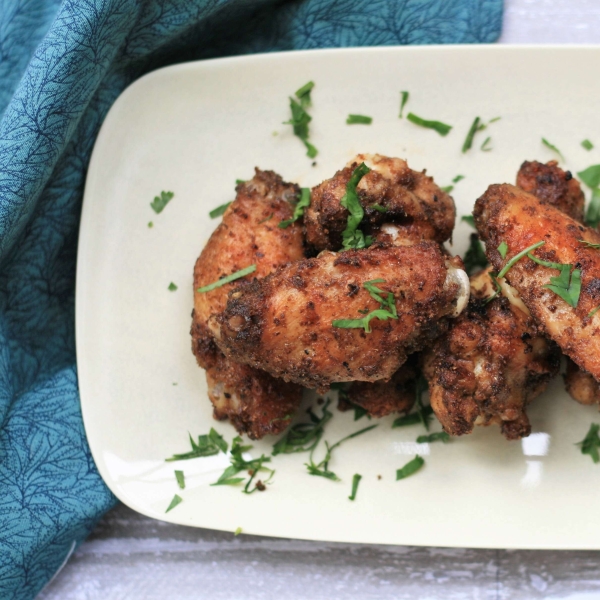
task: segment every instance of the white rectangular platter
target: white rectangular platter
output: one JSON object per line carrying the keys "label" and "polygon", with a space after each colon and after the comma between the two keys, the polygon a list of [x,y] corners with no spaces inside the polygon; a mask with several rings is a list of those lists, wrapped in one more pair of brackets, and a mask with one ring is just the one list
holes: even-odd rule
{"label": "white rectangular platter", "polygon": [[[236,432],[227,422],[215,423],[207,396],[204,373],[196,364],[189,339],[193,265],[217,222],[208,218],[209,210],[233,198],[235,180],[251,178],[255,166],[275,171],[302,186],[312,186],[329,177],[359,151],[406,158],[413,170],[426,168],[440,186],[447,186],[458,173],[465,176],[453,191],[459,215],[470,214],[475,200],[492,183],[512,182],[523,159],[547,161],[557,157],[541,143],[542,136],[560,148],[566,159],[565,168],[577,171],[600,161],[600,150],[585,151],[579,143],[587,137],[600,147],[600,119],[598,115],[600,48],[451,46],[329,50],[250,56],[177,65],[151,73],[130,86],[115,103],[105,121],[95,146],[86,185],[79,246],[76,310],[77,354],[83,417],[93,456],[104,480],[120,500],[145,515],[186,525],[283,537],[354,542],[448,546],[534,548],[600,548],[600,514],[597,509],[600,469],[575,446],[599,417],[596,408],[579,406],[566,395],[560,376],[529,408],[534,434],[521,442],[506,442],[494,426],[444,444],[415,444],[421,426],[391,429],[392,418],[381,419],[377,428],[337,448],[330,466],[343,480],[335,482],[306,474],[306,454],[278,455],[271,461],[276,473],[266,492],[244,495],[234,486],[209,487],[229,463],[224,454],[178,463],[164,463],[165,457],[188,450],[188,430],[194,437],[215,427],[230,443]],[[289,125],[289,95],[309,80],[314,80],[311,139],[319,151],[314,167]],[[454,125],[448,137],[398,118],[400,90],[411,91],[406,111]],[[330,443],[369,424],[337,410],[324,435]],[[460,149],[475,115],[485,120],[502,117],[477,137],[473,149],[464,155]],[[418,453],[426,459],[426,466],[416,475],[396,483],[395,471]],[[458,222],[451,251],[462,254],[466,250],[469,226]],[[163,189],[176,195],[161,214],[154,214],[149,203]],[[373,116],[372,126],[344,124],[349,112]],[[270,453],[274,438],[254,443],[250,456]],[[348,500],[353,473],[363,474],[356,501]],[[173,469],[185,471],[186,490],[178,490]],[[184,501],[171,512],[164,512],[176,492]],[[490,135],[492,151],[482,152],[479,145]]]}

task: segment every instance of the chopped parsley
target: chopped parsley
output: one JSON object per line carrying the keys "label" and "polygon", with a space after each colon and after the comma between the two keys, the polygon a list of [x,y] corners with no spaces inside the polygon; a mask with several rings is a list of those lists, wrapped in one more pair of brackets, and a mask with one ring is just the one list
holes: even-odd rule
{"label": "chopped parsley", "polygon": [[357,187],[363,176],[371,171],[363,162],[354,170],[346,186],[346,191],[339,203],[350,212],[347,218],[347,225],[342,234],[343,246],[343,250],[354,249],[358,249],[368,247],[372,242],[370,236],[365,236],[363,232],[358,228],[364,216],[364,210],[360,202],[357,191]]}
{"label": "chopped parsley", "polygon": [[272,455],[293,453],[311,451],[317,446],[324,432],[324,425],[331,419],[333,415],[328,409],[331,400],[327,400],[322,408],[322,413],[320,417],[313,412],[312,407],[307,410],[310,422],[306,423],[298,423],[292,426],[281,439],[277,441],[273,447]]}
{"label": "chopped parsley", "polygon": [[422,413],[413,413],[396,418],[392,424],[392,428],[404,427],[406,426],[415,425],[423,422],[422,416],[428,417],[433,414],[433,410],[429,405],[424,407]]}
{"label": "chopped parsley", "polygon": [[384,213],[388,212],[388,208],[380,205],[376,203],[371,205],[370,204],[369,208],[373,209],[381,213]]}
{"label": "chopped parsley", "polygon": [[427,120],[420,117],[411,112],[405,117],[411,122],[417,125],[434,130],[442,136],[446,136],[451,130],[453,127],[442,122],[434,120]]}
{"label": "chopped parsley", "polygon": [[496,276],[498,278],[503,278],[510,269],[520,260],[534,250],[540,247],[545,244],[545,241],[540,241],[528,247],[520,252],[508,261],[506,264]]}
{"label": "chopped parsley", "polygon": [[471,227],[475,228],[475,223],[474,216],[472,215],[465,215],[461,217],[461,221],[465,222],[471,226]]}
{"label": "chopped parsley", "polygon": [[372,117],[363,115],[355,114],[349,114],[346,120],[347,125],[357,124],[361,124],[370,125],[373,121]]}
{"label": "chopped parsley", "polygon": [[197,289],[197,293],[205,293],[213,290],[231,282],[241,278],[256,271],[256,264],[254,264],[241,270],[235,272],[212,283]]}
{"label": "chopped parsley", "polygon": [[154,225],[152,221],[149,221],[148,224],[148,228],[153,228]]}
{"label": "chopped parsley", "polygon": [[589,151],[593,149],[594,147],[593,143],[588,139],[584,139],[581,143],[581,146],[585,149]]}
{"label": "chopped parsley", "polygon": [[[339,319],[332,322],[333,327],[349,329],[352,328],[363,328],[366,333],[371,333],[370,321],[375,318],[381,320],[394,319],[398,319],[394,295],[393,293],[382,290],[374,285],[376,283],[385,283],[384,279],[376,279],[374,280],[365,282],[363,286],[369,293],[371,297],[380,303],[380,307],[364,316],[362,319]],[[384,299],[380,294],[388,294]]]}
{"label": "chopped parsley", "polygon": [[477,116],[474,120],[468,132],[462,147],[462,153],[466,153],[467,151],[471,149],[475,135],[479,131],[485,128],[485,125],[480,123],[480,117]]}
{"label": "chopped parsley", "polygon": [[233,201],[230,201],[219,206],[209,212],[209,218],[214,219],[223,215],[226,210],[232,202]]}
{"label": "chopped parsley", "polygon": [[171,291],[176,291],[178,288],[178,286],[172,282],[171,282],[168,287],[168,290]]}
{"label": "chopped parsley", "polygon": [[348,440],[356,437],[377,427],[377,425],[371,425],[346,436],[331,446],[325,440],[326,452],[324,459],[317,464],[314,463],[313,456],[314,449],[310,451],[309,461],[311,462],[305,464],[310,475],[319,476],[335,481],[340,481],[339,477],[333,472],[328,467],[332,452],[344,442]]}
{"label": "chopped parsley", "polygon": [[177,483],[180,489],[185,489],[185,483],[184,472],[180,470],[176,470],[174,471]]}
{"label": "chopped parsley", "polygon": [[585,219],[586,224],[590,227],[597,228],[600,223],[600,189],[596,188],[592,190],[591,199],[586,212]]}
{"label": "chopped parsley", "polygon": [[446,443],[450,441],[450,437],[448,433],[442,431],[440,432],[436,432],[426,435],[421,435],[417,437],[417,443],[430,443],[434,442],[439,441]]}
{"label": "chopped parsley", "polygon": [[465,179],[465,177],[466,176],[458,174],[460,175],[455,176],[452,180],[453,183],[457,183],[463,179]]}
{"label": "chopped parsley", "polygon": [[416,454],[415,458],[410,461],[401,468],[396,470],[396,481],[403,479],[412,475],[418,471],[424,466],[425,462],[423,458]]}
{"label": "chopped parsley", "polygon": [[171,502],[165,512],[166,514],[180,504],[183,500],[179,495],[175,494]]}
{"label": "chopped parsley", "polygon": [[274,213],[271,213],[270,215],[258,222],[259,225],[267,222],[272,219],[272,218],[274,215]]}
{"label": "chopped parsley", "polygon": [[358,474],[354,474],[353,477],[352,483],[351,494],[348,498],[350,499],[348,500],[354,501],[356,497],[357,492],[360,481],[362,479],[362,475]]}
{"label": "chopped parsley", "polygon": [[243,528],[239,527],[234,531],[234,536],[237,536],[241,534],[242,533],[242,529]]}
{"label": "chopped parsley", "polygon": [[590,311],[587,316],[591,318],[592,317],[600,310],[600,305]]}
{"label": "chopped parsley", "polygon": [[600,462],[600,456],[599,452],[600,444],[600,438],[598,434],[600,428],[600,424],[592,423],[587,434],[583,440],[577,444],[581,447],[581,454],[588,454],[592,459],[594,463]]}
{"label": "chopped parsley", "polygon": [[303,142],[307,150],[307,156],[312,159],[317,155],[318,151],[308,140],[309,134],[309,124],[312,118],[305,109],[311,104],[311,98],[310,94],[315,84],[311,81],[306,84],[297,90],[295,94],[298,99],[298,101],[290,96],[290,107],[292,116],[290,120],[283,124],[292,124],[294,134]]}
{"label": "chopped parsley", "polygon": [[481,151],[488,152],[492,150],[492,149],[489,145],[491,141],[491,137],[488,136],[484,141],[481,146],[480,149]]}
{"label": "chopped parsley", "polygon": [[481,242],[477,233],[470,233],[470,244],[464,256],[463,260],[467,274],[470,276],[474,273],[486,267],[488,262],[483,245]]}
{"label": "chopped parsley", "polygon": [[402,91],[400,92],[401,96],[399,118],[403,118],[403,111],[406,104],[409,98],[409,92],[407,91]]}
{"label": "chopped parsley", "polygon": [[503,260],[504,258],[505,260],[508,249],[508,244],[504,241],[502,241],[500,245],[499,245],[497,249]]}
{"label": "chopped parsley", "polygon": [[578,303],[581,289],[581,271],[578,269],[572,269],[574,265],[550,262],[542,260],[529,253],[526,255],[537,264],[550,268],[559,270],[559,276],[551,277],[549,284],[542,286],[552,291],[568,303],[572,307],[576,307]]}
{"label": "chopped parsley", "polygon": [[161,191],[160,196],[155,196],[153,200],[150,204],[151,208],[158,214],[162,212],[166,206],[174,196],[174,193],[170,191],[166,192],[167,191]]}
{"label": "chopped parsley", "polygon": [[296,205],[295,204],[293,215],[291,219],[281,221],[278,225],[279,228],[286,228],[293,223],[303,216],[305,208],[310,207],[311,197],[311,192],[309,188],[301,188],[300,198]]}
{"label": "chopped parsley", "polygon": [[600,187],[600,164],[596,165],[593,165],[580,172],[577,173],[577,175],[589,188],[594,189]]}
{"label": "chopped parsley", "polygon": [[416,412],[406,415],[401,416],[393,421],[392,428],[402,427],[421,423],[428,431],[431,416],[433,413],[433,408],[429,405],[424,405],[422,398],[423,393],[429,388],[426,380],[421,374],[416,380],[415,393],[415,400]]}
{"label": "chopped parsley", "polygon": [[564,157],[558,148],[546,139],[542,137],[541,140],[544,145],[548,148],[554,152],[564,161]]}
{"label": "chopped parsley", "polygon": [[227,443],[217,431],[212,427],[208,435],[200,435],[197,442],[194,441],[190,434],[188,434],[192,450],[186,453],[173,455],[172,457],[166,459],[166,462],[171,462],[209,456],[218,454],[219,451],[226,452],[228,447]]}
{"label": "chopped parsley", "polygon": [[579,242],[586,245],[591,248],[596,249],[600,249],[600,243],[595,243],[589,242],[585,240],[580,239]]}
{"label": "chopped parsley", "polygon": [[[354,422],[360,419],[366,415],[369,420],[371,419],[371,415],[369,415],[367,410],[361,406],[354,403],[350,401],[348,393],[344,383],[339,382],[337,383],[331,383],[330,389],[338,391],[338,398],[346,405],[354,410]],[[338,405],[338,409],[340,408]]]}
{"label": "chopped parsley", "polygon": [[453,191],[454,187],[453,185],[449,185],[449,186],[442,187],[440,188],[442,192],[449,193]]}
{"label": "chopped parsley", "polygon": [[[211,486],[228,485],[236,485],[242,483],[246,477],[235,477],[242,471],[246,471],[250,476],[243,490],[243,493],[250,494],[256,491],[264,491],[266,482],[267,484],[273,476],[275,471],[262,465],[272,460],[263,454],[258,459],[245,460],[241,455],[251,449],[253,445],[242,445],[242,438],[238,436],[233,439],[230,455],[230,460],[231,464]],[[269,477],[263,482],[259,480],[251,490],[251,486],[256,476],[261,472],[269,472]]]}

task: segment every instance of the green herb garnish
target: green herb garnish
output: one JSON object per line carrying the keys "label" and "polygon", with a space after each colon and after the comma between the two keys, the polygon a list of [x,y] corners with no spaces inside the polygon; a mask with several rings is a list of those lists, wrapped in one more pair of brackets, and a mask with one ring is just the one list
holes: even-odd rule
{"label": "green herb garnish", "polygon": [[311,192],[309,188],[301,188],[300,198],[296,205],[295,204],[293,215],[291,219],[281,221],[278,225],[279,228],[286,228],[293,223],[303,216],[305,208],[310,207],[311,197]]}
{"label": "green herb garnish", "polygon": [[150,204],[151,208],[158,214],[162,212],[166,206],[174,196],[174,193],[170,191],[166,192],[161,190],[160,196],[156,196]]}
{"label": "green herb garnish", "polygon": [[600,305],[590,311],[588,314],[588,317],[593,317],[600,309]]}
{"label": "green herb garnish", "polygon": [[153,228],[154,225],[152,221],[149,221],[148,224],[148,228]]}
{"label": "green herb garnish", "polygon": [[544,145],[548,148],[554,152],[564,161],[564,157],[558,148],[546,139],[542,137],[541,140]]}
{"label": "green herb garnish", "polygon": [[232,202],[233,201],[231,201],[217,207],[209,212],[209,217],[212,219],[222,216],[226,210]]}
{"label": "green herb garnish", "polygon": [[585,240],[580,239],[579,242],[586,245],[591,248],[596,249],[600,249],[600,243],[592,243]]}
{"label": "green herb garnish", "polygon": [[422,423],[426,430],[429,430],[430,417],[433,413],[433,408],[429,405],[424,405],[422,398],[424,392],[428,391],[428,384],[425,378],[421,375],[416,379],[415,392],[415,402],[416,412],[406,415],[401,416],[393,421],[392,428],[402,427]]}
{"label": "green herb garnish", "polygon": [[600,187],[600,164],[596,165],[593,165],[580,172],[577,173],[578,176],[589,188],[594,189]]}
{"label": "green herb garnish", "polygon": [[241,534],[242,533],[242,529],[243,528],[239,527],[234,531],[234,536],[237,536]]}
{"label": "green herb garnish", "polygon": [[440,188],[442,192],[449,193],[453,191],[454,187],[453,185],[449,185],[449,186],[442,187]]}
{"label": "green herb garnish", "polygon": [[171,462],[209,456],[218,454],[219,451],[226,452],[228,446],[223,437],[212,427],[208,435],[200,435],[196,443],[188,433],[192,451],[182,454],[178,454],[166,459],[166,462]]}
{"label": "green herb garnish", "polygon": [[550,278],[550,283],[542,286],[552,291],[568,303],[571,307],[576,307],[579,299],[581,287],[581,271],[578,269],[571,270],[574,265],[557,263],[542,260],[529,253],[526,255],[536,263],[542,266],[559,270],[559,276]]}
{"label": "green herb garnish", "polygon": [[[340,400],[341,400],[354,410],[354,422],[360,419],[366,415],[369,420],[371,419],[371,415],[369,415],[367,410],[361,406],[354,403],[350,401],[349,396],[345,388],[345,384],[340,382],[341,383],[331,383],[330,389],[338,391],[338,396]],[[363,312],[368,313],[368,310]]]}
{"label": "green herb garnish", "polygon": [[594,463],[600,462],[600,456],[599,452],[600,444],[600,438],[598,434],[600,428],[600,424],[592,423],[588,432],[584,439],[576,445],[581,446],[581,453],[590,455]]}
{"label": "green herb garnish", "polygon": [[350,125],[355,124],[361,124],[370,125],[372,122],[372,117],[356,114],[349,114],[346,120],[346,124]]}
{"label": "green herb garnish", "polygon": [[[363,328],[366,333],[371,333],[370,321],[375,318],[381,320],[394,319],[398,319],[394,296],[393,293],[382,290],[374,285],[376,283],[385,283],[384,279],[376,279],[374,280],[365,282],[363,286],[369,293],[371,297],[380,303],[379,309],[372,311],[364,317],[360,319],[342,319],[333,321],[331,326],[339,328]],[[388,294],[384,299],[380,294]]]}
{"label": "green herb garnish", "polygon": [[197,289],[197,293],[205,293],[213,290],[231,282],[241,278],[256,271],[256,264],[254,264],[241,270],[235,272],[225,277],[203,287]]}
{"label": "green herb garnish", "polygon": [[178,288],[178,286],[172,282],[171,282],[168,287],[168,290],[171,291],[176,291]]}
{"label": "green herb garnish", "polygon": [[184,472],[180,470],[176,470],[174,471],[177,483],[180,489],[185,489],[185,483]]}
{"label": "green herb garnish", "polygon": [[237,185],[242,184],[246,182],[246,181],[241,179],[237,179],[235,180],[236,184]]}
{"label": "green herb garnish", "polygon": [[355,500],[358,488],[359,483],[362,478],[362,475],[358,474],[354,474],[352,482],[351,494],[348,498],[353,501]]}
{"label": "green herb garnish", "polygon": [[466,176],[458,174],[460,175],[455,176],[452,180],[453,183],[457,183],[463,179],[465,179],[465,177]]}
{"label": "green herb garnish", "polygon": [[423,407],[422,413],[413,413],[396,418],[392,424],[392,428],[396,428],[401,427],[419,424],[419,423],[423,423],[423,417],[427,418],[434,413],[432,407],[428,405]]}
{"label": "green herb garnish", "polygon": [[270,220],[271,220],[274,215],[274,213],[271,213],[270,215],[258,222],[259,225],[269,221]]}
{"label": "green herb garnish", "polygon": [[407,91],[402,91],[400,92],[401,96],[401,100],[400,107],[399,118],[403,118],[403,111],[406,104],[409,98],[409,92]]}
{"label": "green herb garnish", "polygon": [[396,480],[400,480],[405,478],[417,472],[424,466],[425,462],[423,458],[416,454],[415,458],[410,461],[405,465],[401,468],[396,471]]}
{"label": "green herb garnish", "polygon": [[315,85],[313,81],[309,81],[300,88],[295,92],[296,97],[300,100],[302,106],[305,107],[310,106],[311,102],[311,92]]}
{"label": "green herb garnish", "polygon": [[506,242],[502,241],[500,245],[499,245],[497,249],[503,260],[505,258],[508,250],[508,246]]}
{"label": "green herb garnish", "polygon": [[343,250],[364,248],[369,246],[371,242],[370,236],[365,237],[363,232],[358,228],[364,216],[364,210],[359,200],[357,189],[359,183],[363,176],[371,171],[363,162],[354,170],[346,186],[346,191],[339,203],[349,211],[346,229],[342,232]]}
{"label": "green herb garnish", "polygon": [[327,400],[322,408],[322,413],[320,417],[315,414],[310,407],[307,411],[310,421],[307,423],[298,423],[292,426],[281,439],[277,441],[273,447],[273,456],[280,454],[286,454],[309,451],[313,450],[319,442],[324,432],[324,425],[331,419],[333,415],[328,409],[331,400]]}
{"label": "green herb garnish", "polygon": [[594,147],[593,143],[588,139],[586,139],[581,142],[581,146],[585,149],[589,151],[593,149]]}
{"label": "green herb garnish", "polygon": [[481,151],[488,152],[492,150],[492,149],[489,145],[489,144],[491,141],[491,137],[488,136],[484,141],[481,146],[480,149]]}
{"label": "green herb garnish", "polygon": [[286,124],[292,124],[294,135],[301,139],[307,150],[307,156],[312,159],[318,154],[317,149],[308,141],[309,133],[309,124],[312,118],[305,109],[311,104],[310,92],[314,86],[314,82],[309,82],[296,91],[296,95],[300,102],[290,97],[290,107],[292,115],[291,120],[283,123]]}
{"label": "green herb garnish", "polygon": [[473,274],[473,273],[486,267],[488,263],[484,248],[477,233],[470,233],[470,244],[463,259],[466,271],[469,276]]}
{"label": "green herb garnish", "polygon": [[179,495],[175,494],[171,502],[165,512],[166,513],[167,513],[173,509],[183,501],[183,500]]}
{"label": "green herb garnish", "polygon": [[521,259],[527,255],[534,250],[540,247],[545,244],[545,241],[540,241],[528,247],[520,252],[508,261],[507,263],[496,276],[498,278],[503,278],[510,269]]}
{"label": "green herb garnish", "polygon": [[472,146],[475,134],[480,130],[485,128],[486,125],[480,124],[480,117],[476,117],[473,122],[469,130],[465,140],[463,144],[462,151],[465,154]]}
{"label": "green herb garnish", "polygon": [[600,189],[596,188],[592,190],[591,199],[586,212],[585,219],[586,225],[596,229],[600,223]]}
{"label": "green herb garnish", "polygon": [[356,437],[377,427],[377,425],[371,425],[346,436],[334,444],[329,446],[328,442],[325,442],[326,452],[324,459],[316,465],[314,462],[312,457],[313,457],[314,448],[310,453],[309,460],[311,462],[305,464],[310,475],[319,476],[335,481],[340,481],[339,477],[333,472],[329,470],[328,466],[333,450],[338,447],[344,442],[348,440]]}
{"label": "green herb garnish", "polygon": [[442,122],[433,120],[427,120],[420,117],[411,112],[407,116],[407,120],[417,125],[434,130],[442,136],[446,136],[453,127]]}
{"label": "green herb garnish", "polygon": [[438,441],[442,441],[440,442],[446,443],[450,441],[450,437],[448,433],[443,431],[441,432],[436,432],[426,435],[421,435],[417,437],[417,443],[432,443]]}
{"label": "green herb garnish", "polygon": [[472,215],[465,215],[461,217],[461,221],[468,223],[471,227],[475,228],[475,223],[474,216]]}
{"label": "green herb garnish", "polygon": [[384,206],[382,206],[378,204],[373,204],[369,206],[371,207],[370,208],[375,210],[381,213],[385,213],[388,212],[388,208]]}

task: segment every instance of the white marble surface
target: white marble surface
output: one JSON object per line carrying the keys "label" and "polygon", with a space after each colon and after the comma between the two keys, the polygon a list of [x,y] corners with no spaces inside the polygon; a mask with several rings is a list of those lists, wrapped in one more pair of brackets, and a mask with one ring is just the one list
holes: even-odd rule
{"label": "white marble surface", "polygon": [[[102,520],[92,535],[73,555],[65,567],[38,598],[45,600],[87,600],[154,599],[185,600],[195,598],[261,600],[280,598],[323,600],[352,598],[379,599],[460,600],[600,599],[600,551],[528,551],[449,549],[320,543],[248,536],[175,526],[146,518],[123,506],[118,506]],[[600,43],[600,0],[505,0],[504,27],[500,43]]]}

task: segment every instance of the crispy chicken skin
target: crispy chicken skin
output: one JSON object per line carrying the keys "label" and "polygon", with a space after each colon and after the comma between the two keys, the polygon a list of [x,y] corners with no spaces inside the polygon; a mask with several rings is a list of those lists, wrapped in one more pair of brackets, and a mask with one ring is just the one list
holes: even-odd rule
{"label": "crispy chicken skin", "polygon": [[536,196],[541,202],[551,205],[579,222],[584,222],[584,205],[585,199],[579,183],[569,171],[565,171],[558,167],[557,161],[550,161],[545,164],[535,161],[525,161],[521,166],[517,175],[516,186]]}
{"label": "crispy chicken skin", "polygon": [[559,371],[560,353],[557,346],[543,337],[522,303],[504,286],[510,297],[502,295],[486,303],[486,299],[495,292],[488,269],[471,277],[471,296],[468,307],[452,324],[448,332],[440,337],[423,355],[423,372],[429,384],[431,406],[446,432],[452,435],[462,435],[471,433],[475,425],[499,424],[503,435],[509,440],[522,438],[530,434],[531,428],[525,409],[526,405],[546,388],[547,384]]}
{"label": "crispy chicken skin", "polygon": [[[534,196],[514,186],[505,184],[490,186],[484,195],[476,201],[474,213],[477,228],[486,244],[486,251],[488,258],[496,270],[500,270],[516,254],[539,241],[545,241],[545,245],[535,250],[535,256],[546,261],[573,265],[581,271],[581,292],[577,306],[573,308],[552,291],[544,287],[559,271],[535,263],[527,257],[520,260],[508,271],[506,278],[510,285],[514,287],[538,324],[550,338],[556,341],[566,355],[596,378],[600,379],[600,311],[590,318],[589,313],[600,304],[600,251],[589,247],[578,240],[585,240],[592,243],[600,243],[600,233],[584,226],[552,206],[541,202]],[[506,242],[509,250],[504,260],[497,249],[501,242]]]}
{"label": "crispy chicken skin", "polygon": [[[317,258],[304,260],[289,265],[230,294],[225,313],[208,321],[218,343],[225,353],[272,374],[308,387],[324,390],[333,382],[388,380],[405,361],[407,355],[423,347],[447,327],[445,316],[459,314],[468,299],[468,283],[459,258],[449,259],[435,242],[421,242],[411,246],[393,246],[376,244],[367,249],[346,251],[341,253],[323,252]],[[364,282],[383,278],[378,287],[394,294],[399,319],[371,320],[371,334],[363,330],[332,327],[333,320],[363,318],[361,311],[379,309],[379,304],[363,286]]]}
{"label": "crispy chicken skin", "polygon": [[363,382],[354,382],[347,392],[348,400],[354,405],[362,407],[371,417],[380,418],[396,412],[409,413],[415,402],[415,394],[417,371],[416,366],[411,362],[412,355],[407,362],[397,370],[389,381]]}
{"label": "crispy chicken skin", "polygon": [[[383,223],[394,223],[401,227],[405,238],[417,241],[429,239],[442,243],[451,237],[455,219],[455,207],[452,198],[440,189],[426,173],[410,170],[405,160],[369,154],[359,154],[330,179],[324,181],[312,190],[310,207],[306,210],[304,220],[307,243],[319,251],[326,249],[339,250],[342,245],[342,233],[347,225],[348,210],[341,205],[340,201],[346,192],[346,186],[354,170],[363,162],[372,170],[361,179],[357,187],[359,199],[366,213],[361,226],[368,233],[375,233]],[[385,208],[385,212],[378,211],[373,205]]]}
{"label": "crispy chicken skin", "polygon": [[266,373],[226,358],[216,345],[207,325],[208,319],[224,310],[230,289],[251,284],[247,279],[233,282],[206,293],[198,293],[196,289],[255,263],[256,270],[252,277],[263,277],[278,267],[303,258],[303,242],[301,228],[295,224],[285,229],[277,227],[280,221],[291,217],[294,212],[288,200],[296,198],[299,191],[297,186],[285,183],[274,172],[257,170],[254,178],[237,186],[237,197],[224,214],[222,223],[216,229],[196,262],[194,270],[194,306],[192,326],[192,349],[199,365],[207,371],[208,395],[213,404],[215,418],[221,420],[228,417],[239,433],[247,433],[250,438],[258,439],[267,434],[277,434],[286,428],[301,399],[302,390],[299,386],[276,379]]}
{"label": "crispy chicken skin", "polygon": [[567,358],[567,367],[564,379],[567,392],[577,401],[582,404],[587,405],[600,404],[600,385],[593,376],[579,368],[574,362]]}

